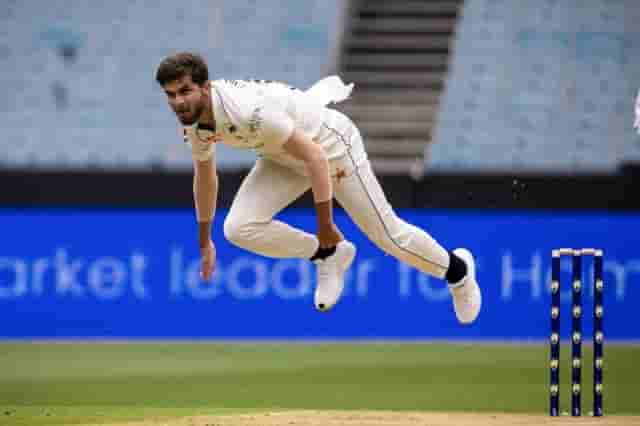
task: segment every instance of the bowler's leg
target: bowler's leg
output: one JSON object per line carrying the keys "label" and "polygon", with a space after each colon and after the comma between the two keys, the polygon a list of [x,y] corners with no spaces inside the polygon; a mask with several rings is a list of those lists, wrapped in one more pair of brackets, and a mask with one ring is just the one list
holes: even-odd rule
{"label": "bowler's leg", "polygon": [[315,236],[272,218],[279,212],[309,189],[310,185],[309,179],[269,160],[259,159],[249,174],[244,180],[235,197],[224,224],[224,233],[226,238],[238,246],[258,254],[274,258],[312,258],[318,247],[318,242]]}
{"label": "bowler's leg", "polygon": [[351,264],[355,255],[355,246],[347,241],[342,241],[334,248],[332,253],[325,253],[320,256],[319,244],[316,236],[290,226],[272,217],[310,188],[309,179],[273,162],[261,158],[240,187],[224,225],[225,236],[233,243],[249,251],[273,258],[300,258],[313,260],[316,265],[317,275],[317,283],[314,295],[315,306],[322,311],[328,311],[339,301],[344,285],[344,274]]}
{"label": "bowler's leg", "polygon": [[393,210],[372,170],[369,162],[365,161],[348,176],[336,182],[335,193],[338,200],[354,221],[369,238],[387,253],[427,274],[446,279],[449,283],[449,288],[453,297],[454,310],[459,321],[466,324],[473,322],[478,316],[481,305],[481,293],[475,277],[475,262],[470,252],[464,249],[458,249],[449,253],[433,238],[425,231],[399,218]]}
{"label": "bowler's leg", "polygon": [[399,218],[393,210],[372,170],[369,162],[365,161],[348,176],[337,181],[334,187],[336,198],[352,219],[371,240],[383,250],[389,254],[427,274],[443,279],[449,267],[450,259],[449,253],[432,237],[425,231]]}

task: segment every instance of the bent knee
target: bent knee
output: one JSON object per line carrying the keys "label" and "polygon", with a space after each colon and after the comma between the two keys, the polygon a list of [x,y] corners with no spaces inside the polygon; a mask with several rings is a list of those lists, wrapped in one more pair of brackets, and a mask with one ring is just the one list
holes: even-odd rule
{"label": "bent knee", "polygon": [[254,244],[256,240],[261,238],[263,236],[265,227],[269,224],[245,220],[232,216],[228,216],[224,223],[223,230],[226,239],[235,245],[244,248],[248,248]]}
{"label": "bent knee", "polygon": [[225,238],[229,241],[236,245],[242,246],[242,244],[246,239],[248,223],[240,220],[231,216],[228,216],[225,221],[223,226],[223,230]]}

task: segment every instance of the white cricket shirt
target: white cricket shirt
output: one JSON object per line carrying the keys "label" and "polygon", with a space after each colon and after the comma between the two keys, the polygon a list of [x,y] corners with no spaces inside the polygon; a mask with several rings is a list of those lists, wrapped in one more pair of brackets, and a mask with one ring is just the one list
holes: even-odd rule
{"label": "white cricket shirt", "polygon": [[303,163],[286,153],[282,147],[296,127],[301,130],[313,141],[321,145],[327,154],[332,174],[339,170],[361,163],[366,156],[359,135],[354,139],[355,126],[346,115],[325,106],[331,102],[338,102],[346,98],[351,91],[352,86],[346,86],[336,77],[329,77],[322,80],[307,91],[298,90],[280,82],[244,80],[216,80],[211,82],[211,97],[216,129],[202,129],[197,124],[185,128],[186,141],[191,145],[193,158],[202,161],[211,157],[215,149],[215,142],[222,143],[241,149],[253,149],[260,156],[291,168],[302,174],[306,174]]}

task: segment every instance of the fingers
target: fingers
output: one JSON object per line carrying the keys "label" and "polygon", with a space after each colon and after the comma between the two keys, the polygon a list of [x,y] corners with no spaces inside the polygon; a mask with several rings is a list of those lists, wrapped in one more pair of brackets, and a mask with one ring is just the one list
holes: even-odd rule
{"label": "fingers", "polygon": [[213,265],[209,263],[204,263],[202,267],[201,274],[201,278],[206,281],[209,281],[214,271]]}
{"label": "fingers", "polygon": [[210,240],[208,247],[201,248],[201,267],[200,276],[202,280],[206,281],[210,280],[215,270],[216,254],[215,247]]}
{"label": "fingers", "polygon": [[341,241],[339,240],[327,240],[329,241],[322,242],[320,243],[320,247],[323,249],[329,249],[335,247]]}
{"label": "fingers", "polygon": [[318,235],[319,244],[321,248],[330,248],[334,247],[344,239],[344,237],[340,230],[337,227],[333,226],[333,228],[329,229],[324,232],[320,232]]}
{"label": "fingers", "polygon": [[331,238],[325,238],[327,237],[323,238],[319,238],[319,244],[320,248],[325,249],[331,248],[334,245]]}
{"label": "fingers", "polygon": [[211,271],[209,267],[205,264],[203,263],[200,275],[202,280],[206,281],[210,281],[209,280],[211,276]]}
{"label": "fingers", "polygon": [[200,275],[203,280],[208,281],[210,280],[215,270],[215,261],[212,259],[205,259],[203,258],[201,271]]}
{"label": "fingers", "polygon": [[341,234],[334,234],[334,235],[323,237],[325,238],[319,238],[319,244],[321,248],[326,249],[335,247],[339,243],[344,239]]}

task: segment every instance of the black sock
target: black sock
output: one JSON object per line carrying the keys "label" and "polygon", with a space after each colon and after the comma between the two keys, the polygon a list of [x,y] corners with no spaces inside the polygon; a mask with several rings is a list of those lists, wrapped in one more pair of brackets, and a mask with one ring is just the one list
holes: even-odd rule
{"label": "black sock", "polygon": [[336,249],[336,246],[329,248],[320,248],[319,246],[316,252],[310,259],[312,261],[319,259],[324,259],[330,256],[335,253]]}
{"label": "black sock", "polygon": [[467,272],[467,267],[464,261],[452,252],[450,252],[450,262],[449,267],[446,272],[445,277],[448,283],[452,284],[460,282],[465,276]]}

